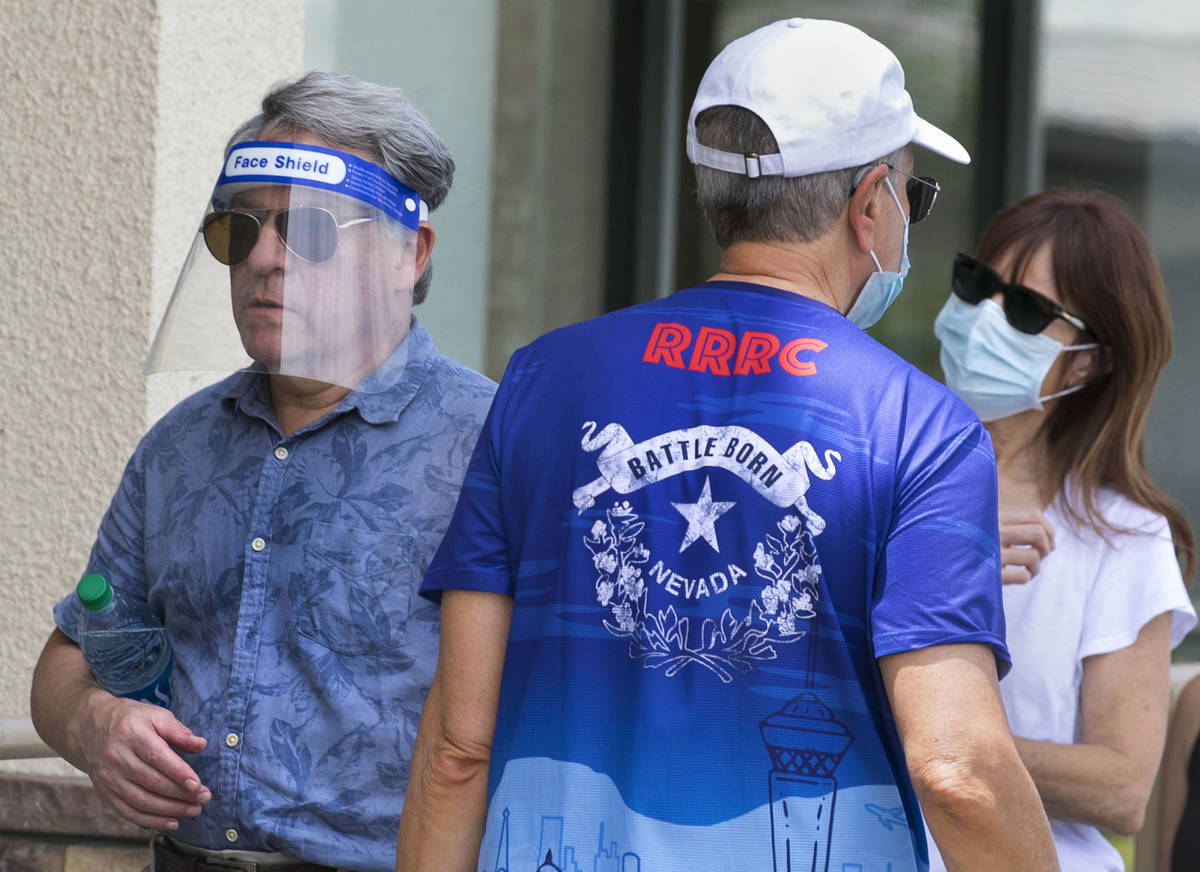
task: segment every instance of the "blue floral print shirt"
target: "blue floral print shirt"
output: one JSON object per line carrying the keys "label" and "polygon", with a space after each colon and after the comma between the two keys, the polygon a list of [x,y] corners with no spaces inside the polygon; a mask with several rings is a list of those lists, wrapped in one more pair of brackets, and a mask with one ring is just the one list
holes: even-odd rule
{"label": "blue floral print shirt", "polygon": [[[409,335],[386,364],[325,417],[286,437],[280,436],[262,374],[240,372],[186,399],[157,423],[139,443],[101,525],[87,566],[126,593],[146,600],[163,620],[175,653],[172,711],[208,743],[205,751],[186,757],[214,796],[197,819],[181,820],[176,838],[205,848],[278,851],[312,862],[358,870],[392,870],[396,829],[408,778],[412,743],[437,656],[438,608],[416,596],[420,580],[444,532],[495,387],[490,380],[439,354],[427,332],[414,321]],[[73,593],[55,606],[55,623],[77,642],[79,606]]]}

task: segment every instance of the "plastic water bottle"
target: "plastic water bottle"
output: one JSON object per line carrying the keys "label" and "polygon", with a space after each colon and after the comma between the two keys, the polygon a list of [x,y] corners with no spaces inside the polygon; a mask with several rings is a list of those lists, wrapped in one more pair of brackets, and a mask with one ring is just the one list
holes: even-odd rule
{"label": "plastic water bottle", "polygon": [[84,608],[80,620],[80,636],[82,652],[98,683],[114,694],[170,708],[170,678],[173,666],[173,655],[163,625],[144,603],[124,597],[101,574],[90,574],[82,577],[75,592]]}

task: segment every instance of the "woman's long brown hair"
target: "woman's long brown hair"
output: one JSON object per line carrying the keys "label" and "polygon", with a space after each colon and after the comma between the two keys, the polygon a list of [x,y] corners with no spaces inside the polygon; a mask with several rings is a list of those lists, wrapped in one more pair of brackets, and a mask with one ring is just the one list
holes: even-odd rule
{"label": "woman's long brown hair", "polygon": [[1145,424],[1153,393],[1172,350],[1172,325],[1164,283],[1152,251],[1129,211],[1117,198],[1095,190],[1053,189],[1027,198],[999,214],[984,233],[976,255],[993,264],[1006,252],[1014,255],[1008,281],[1019,281],[1032,257],[1045,242],[1051,243],[1054,281],[1063,306],[1085,322],[1101,347],[1099,375],[1080,391],[1060,398],[1046,415],[1040,431],[1046,442],[1054,493],[1061,492],[1068,476],[1081,497],[1082,511],[1073,499],[1064,501],[1073,520],[1088,525],[1103,537],[1107,531],[1122,532],[1107,522],[1096,506],[1097,489],[1105,486],[1166,517],[1185,579],[1190,580],[1196,567],[1196,542],[1181,508],[1151,481],[1145,462]]}

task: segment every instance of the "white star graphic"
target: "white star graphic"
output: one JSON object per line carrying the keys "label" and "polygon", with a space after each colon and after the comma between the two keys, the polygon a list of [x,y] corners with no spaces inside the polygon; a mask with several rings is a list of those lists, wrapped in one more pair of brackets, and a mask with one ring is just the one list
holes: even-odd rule
{"label": "white star graphic", "polygon": [[681,553],[701,537],[719,554],[719,548],[714,526],[717,519],[734,506],[737,502],[713,502],[709,480],[707,476],[698,502],[692,504],[671,502],[673,506],[687,520],[688,526],[679,551]]}

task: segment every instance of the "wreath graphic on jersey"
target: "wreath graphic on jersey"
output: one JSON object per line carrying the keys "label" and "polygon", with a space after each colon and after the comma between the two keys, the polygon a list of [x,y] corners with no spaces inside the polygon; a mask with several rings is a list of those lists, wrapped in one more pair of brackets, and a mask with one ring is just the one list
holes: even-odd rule
{"label": "wreath graphic on jersey", "polygon": [[[609,634],[629,640],[629,654],[646,668],[663,669],[669,678],[693,663],[710,670],[727,684],[736,672],[749,673],[756,662],[776,659],[778,645],[794,643],[806,635],[804,624],[816,615],[821,569],[813,538],[823,530],[826,522],[806,504],[810,473],[826,481],[834,476],[839,453],[826,450],[823,465],[811,444],[802,441],[781,454],[748,428],[702,426],[670,432],[635,444],[621,426],[612,423],[594,436],[596,424],[584,424],[583,450],[601,452],[596,462],[602,477],[576,490],[572,498],[580,512],[594,505],[596,497],[610,488],[627,494],[684,471],[715,466],[733,472],[771,502],[790,510],[754,545],[753,570],[765,583],[748,608],[739,614],[728,606],[719,617],[697,620],[678,614],[673,606],[657,610],[650,609],[648,580],[689,599],[723,593],[748,573],[734,562],[707,577],[689,580],[669,570],[661,559],[646,571],[652,554],[641,542],[645,525],[628,501],[616,501],[583,537],[596,571],[595,591],[598,603],[610,611],[602,623]],[[713,501],[708,477],[697,503],[671,503],[689,524],[679,550],[680,554],[703,538],[716,554],[720,552],[715,521],[737,503]]]}
{"label": "wreath graphic on jersey", "polygon": [[630,640],[630,656],[642,660],[646,668],[665,668],[668,677],[692,663],[711,669],[726,684],[732,680],[732,671],[751,672],[753,662],[776,659],[775,645],[795,642],[806,634],[797,624],[815,616],[820,570],[810,532],[803,529],[799,515],[787,514],[777,524],[780,536],[766,535],[767,544],[758,542],[754,554],[755,572],[769,582],[745,615],[738,617],[727,607],[719,619],[705,618],[693,637],[691,618],[678,616],[673,605],[654,614],[647,607],[648,593],[642,567],[651,556],[638,537],[645,525],[627,502],[619,502],[606,511],[605,521],[597,520],[584,540],[597,569],[596,592],[598,603],[611,608],[612,618],[602,621],[609,634]]}

